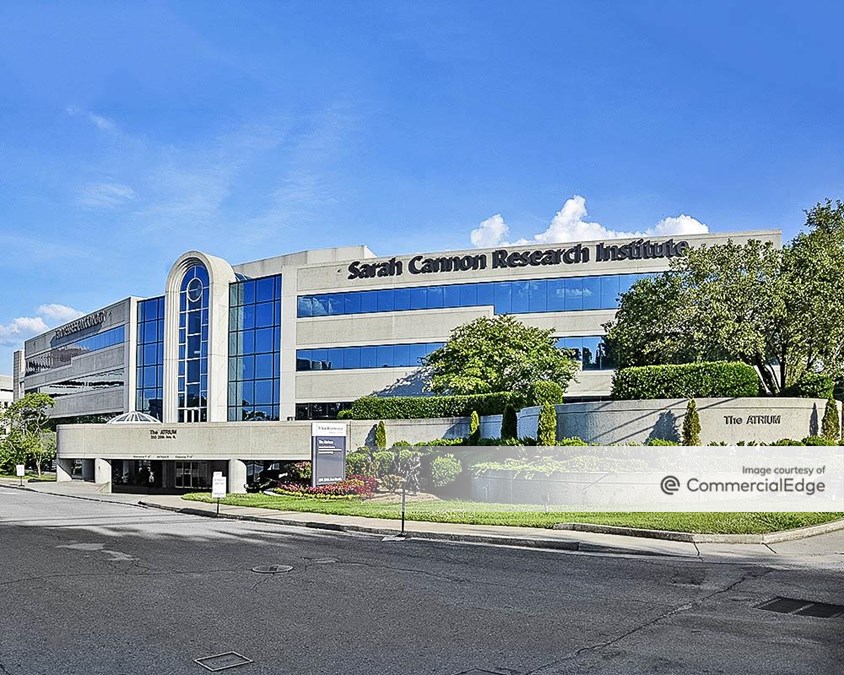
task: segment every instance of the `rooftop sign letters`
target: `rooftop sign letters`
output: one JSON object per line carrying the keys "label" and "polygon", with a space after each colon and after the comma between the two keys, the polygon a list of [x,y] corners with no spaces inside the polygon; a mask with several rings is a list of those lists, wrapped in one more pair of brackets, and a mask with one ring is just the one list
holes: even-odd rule
{"label": "rooftop sign letters", "polygon": [[354,261],[348,265],[348,279],[402,276],[406,268],[410,274],[422,274],[475,271],[487,269],[512,268],[555,265],[570,265],[590,262],[594,251],[594,262],[600,262],[668,258],[683,255],[689,247],[688,241],[676,241],[672,239],[662,242],[640,239],[622,244],[597,243],[592,250],[581,243],[565,248],[520,251],[498,250],[487,253],[431,257],[420,255],[404,260],[394,257],[385,261],[376,262]]}
{"label": "rooftop sign letters", "polygon": [[101,310],[94,313],[90,314],[58,328],[55,331],[55,338],[61,338],[65,336],[103,323],[107,316],[106,310]]}

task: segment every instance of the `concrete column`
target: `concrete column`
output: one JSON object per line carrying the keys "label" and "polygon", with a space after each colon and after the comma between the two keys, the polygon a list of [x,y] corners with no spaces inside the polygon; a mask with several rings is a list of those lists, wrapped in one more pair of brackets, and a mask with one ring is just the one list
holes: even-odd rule
{"label": "concrete column", "polygon": [[111,461],[103,458],[96,458],[94,461],[94,482],[98,484],[108,484],[104,491],[111,492],[112,474],[112,470]]}
{"label": "concrete column", "polygon": [[72,476],[74,461],[70,459],[59,459],[57,458],[55,462],[57,477],[57,482],[70,481],[72,480]]}
{"label": "concrete column", "polygon": [[82,479],[85,481],[93,481],[95,477],[94,464],[94,460],[90,459],[83,459],[82,462],[81,473],[82,471]]}
{"label": "concrete column", "polygon": [[242,461],[235,459],[231,459],[228,463],[228,478],[227,489],[228,493],[242,494],[246,492],[245,486],[247,475],[246,464]]}

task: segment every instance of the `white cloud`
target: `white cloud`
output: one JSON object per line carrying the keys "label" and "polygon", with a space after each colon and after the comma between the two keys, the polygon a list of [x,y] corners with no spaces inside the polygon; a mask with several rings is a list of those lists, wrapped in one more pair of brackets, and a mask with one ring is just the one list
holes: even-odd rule
{"label": "white cloud", "polygon": [[43,317],[52,322],[64,323],[82,316],[84,313],[74,308],[60,304],[46,304],[38,307],[36,313],[41,317]]}
{"label": "white cloud", "polygon": [[17,346],[21,341],[45,331],[49,328],[41,317],[19,317],[14,319],[9,323],[4,325],[0,325],[0,345],[7,346]]}
{"label": "white cloud", "polygon": [[73,106],[69,106],[64,110],[68,115],[75,116],[81,116],[85,118],[102,132],[115,135],[119,133],[119,129],[114,121],[101,115]]}
{"label": "white cloud", "polygon": [[599,223],[586,220],[587,213],[585,197],[576,195],[565,201],[563,206],[552,219],[546,230],[535,235],[529,239],[520,239],[514,242],[505,241],[510,230],[500,213],[482,222],[470,235],[473,246],[481,248],[513,244],[518,245],[532,243],[558,243],[640,237],[681,235],[705,233],[709,231],[708,226],[685,214],[662,219],[655,225],[642,230],[628,231],[610,229]]}
{"label": "white cloud", "polygon": [[83,315],[80,311],[68,306],[59,304],[46,304],[38,307],[36,311],[36,316],[28,317],[18,317],[6,324],[0,324],[0,346],[18,347],[24,340],[49,330],[50,325],[59,325]]}
{"label": "white cloud", "polygon": [[114,208],[134,199],[137,195],[131,187],[121,184],[113,182],[106,183],[94,183],[86,185],[83,189],[78,199],[78,203],[83,206],[91,208]]}
{"label": "white cloud", "polygon": [[493,247],[499,244],[506,238],[509,233],[509,228],[506,224],[501,214],[497,214],[485,220],[480,223],[478,228],[472,230],[470,236],[471,242],[475,247],[482,248],[486,248]]}

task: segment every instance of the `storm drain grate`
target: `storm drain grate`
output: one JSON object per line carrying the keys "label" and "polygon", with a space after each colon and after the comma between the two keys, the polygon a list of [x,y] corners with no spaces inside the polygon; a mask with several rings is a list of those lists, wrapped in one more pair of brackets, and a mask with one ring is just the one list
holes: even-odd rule
{"label": "storm drain grate", "polygon": [[759,609],[787,614],[790,614],[820,618],[833,618],[844,617],[844,606],[798,599],[778,597],[756,606]]}
{"label": "storm drain grate", "polygon": [[251,568],[251,571],[256,573],[263,574],[274,574],[288,572],[294,569],[293,567],[288,565],[266,565],[264,566],[259,566]]}
{"label": "storm drain grate", "polygon": [[210,671],[215,672],[224,670],[247,664],[254,661],[236,652],[228,652],[220,654],[196,659],[193,661]]}

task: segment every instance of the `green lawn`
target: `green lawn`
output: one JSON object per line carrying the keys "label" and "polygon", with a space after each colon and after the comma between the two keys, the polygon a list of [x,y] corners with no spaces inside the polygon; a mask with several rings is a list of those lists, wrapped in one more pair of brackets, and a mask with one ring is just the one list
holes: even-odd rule
{"label": "green lawn", "polygon": [[[443,501],[410,502],[407,506],[407,519],[434,522],[519,526],[549,528],[556,523],[573,522],[698,533],[741,534],[759,534],[823,523],[844,518],[844,513],[670,513],[666,512],[638,513],[537,511],[535,506],[441,500]],[[279,510],[396,519],[401,517],[399,504],[388,504],[358,500],[336,500],[247,494],[229,496],[220,502],[226,505],[255,507]],[[209,493],[189,493],[183,499],[213,503]]]}
{"label": "green lawn", "polygon": [[[56,473],[43,473],[39,480],[37,473],[33,472],[27,471],[24,477],[25,480],[31,480],[54,481],[56,480]],[[0,473],[0,477],[8,479],[19,479],[19,477],[13,474],[6,474]]]}

